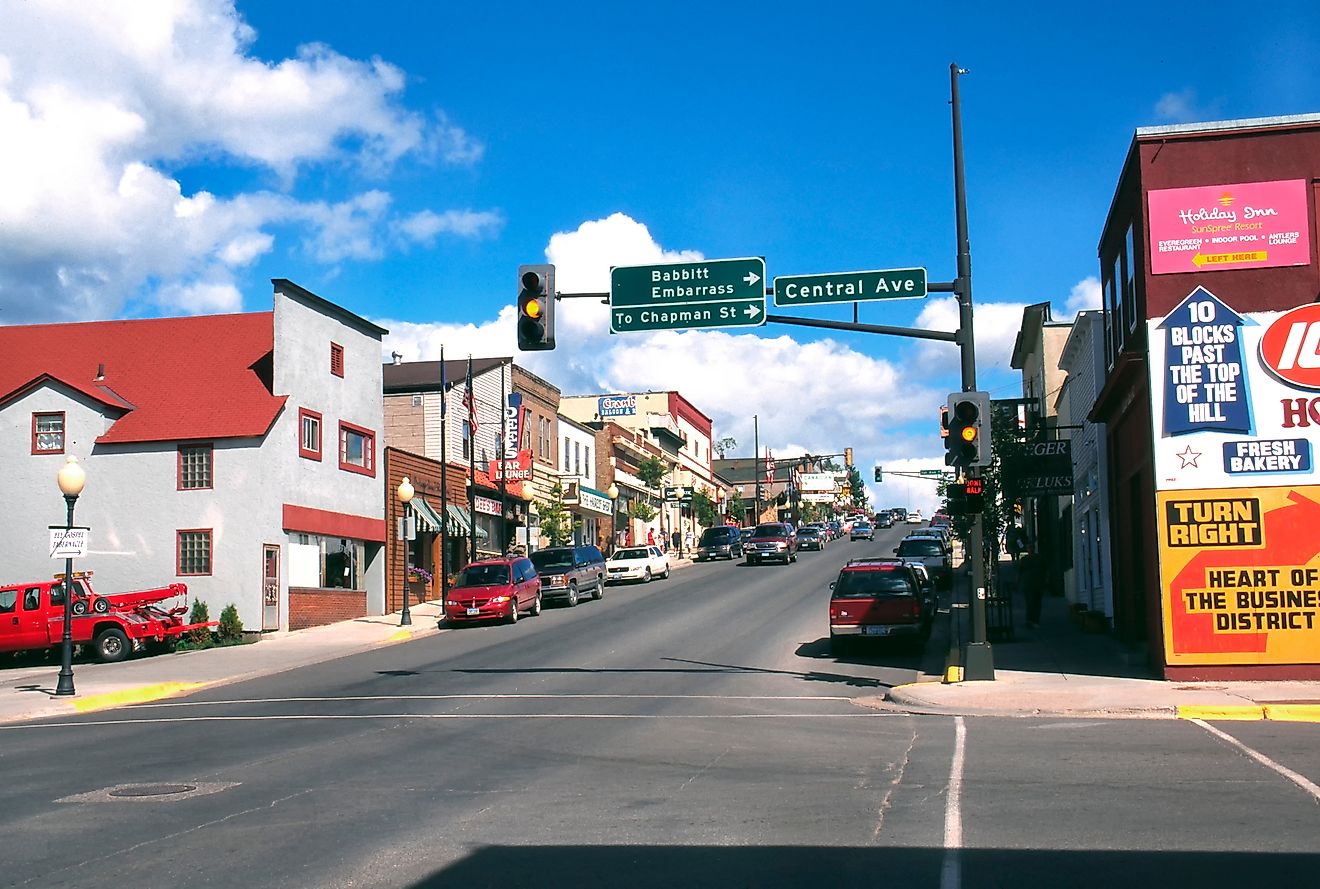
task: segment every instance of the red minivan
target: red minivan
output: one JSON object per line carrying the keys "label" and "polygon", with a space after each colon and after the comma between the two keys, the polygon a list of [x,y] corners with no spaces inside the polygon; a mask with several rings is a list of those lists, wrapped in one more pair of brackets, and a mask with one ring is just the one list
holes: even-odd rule
{"label": "red minivan", "polygon": [[540,615],[542,607],[541,581],[532,562],[526,557],[485,560],[471,563],[461,570],[445,604],[445,614],[447,621],[453,624],[479,620],[502,619],[510,623],[517,622],[520,611],[526,611],[532,616]]}
{"label": "red minivan", "polygon": [[923,647],[931,632],[935,603],[923,594],[921,583],[910,566],[898,560],[878,559],[849,560],[831,587],[829,610],[831,648],[837,654],[848,641],[857,638],[905,638]]}

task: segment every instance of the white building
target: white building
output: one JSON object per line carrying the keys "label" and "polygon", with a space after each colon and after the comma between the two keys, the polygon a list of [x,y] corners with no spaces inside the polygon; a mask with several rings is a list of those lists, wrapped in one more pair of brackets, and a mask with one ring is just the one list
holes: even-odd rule
{"label": "white building", "polygon": [[284,279],[275,279],[273,311],[229,315],[0,327],[0,499],[0,536],[7,544],[0,582],[21,582],[63,569],[48,558],[48,525],[65,524],[65,505],[54,478],[68,455],[77,456],[87,473],[86,487],[76,503],[75,524],[90,526],[91,552],[74,567],[95,570],[94,584],[105,593],[183,583],[208,606],[213,619],[231,602],[247,630],[295,628],[383,610],[384,491],[376,470],[382,424],[380,351],[383,329]]}
{"label": "white building", "polygon": [[596,431],[561,414],[557,419],[557,428],[560,436],[561,476],[565,505],[573,515],[574,523],[573,539],[577,543],[598,543],[603,541],[606,521],[611,515],[612,505],[607,493],[600,490],[596,480]]}
{"label": "white building", "polygon": [[1059,419],[1062,432],[1072,440],[1074,491],[1072,510],[1073,554],[1070,583],[1065,584],[1073,601],[1113,619],[1113,591],[1109,568],[1109,502],[1105,425],[1089,422],[1087,417],[1105,380],[1103,313],[1097,310],[1079,313],[1061,352],[1060,367],[1068,375],[1059,398]]}

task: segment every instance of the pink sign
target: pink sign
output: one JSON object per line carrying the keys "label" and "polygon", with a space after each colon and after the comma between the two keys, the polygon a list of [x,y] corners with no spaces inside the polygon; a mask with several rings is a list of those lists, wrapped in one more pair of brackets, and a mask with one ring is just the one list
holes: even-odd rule
{"label": "pink sign", "polygon": [[1306,180],[1285,180],[1160,190],[1148,192],[1151,274],[1161,274],[1302,265],[1311,263]]}

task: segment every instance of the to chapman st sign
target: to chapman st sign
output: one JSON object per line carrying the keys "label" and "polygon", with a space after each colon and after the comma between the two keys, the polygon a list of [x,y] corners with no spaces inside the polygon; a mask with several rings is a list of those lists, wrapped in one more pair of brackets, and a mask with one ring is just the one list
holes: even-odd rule
{"label": "to chapman st sign", "polygon": [[614,267],[611,271],[610,310],[611,332],[616,332],[744,326],[762,326],[765,322],[765,263],[763,258],[735,258],[655,265]]}

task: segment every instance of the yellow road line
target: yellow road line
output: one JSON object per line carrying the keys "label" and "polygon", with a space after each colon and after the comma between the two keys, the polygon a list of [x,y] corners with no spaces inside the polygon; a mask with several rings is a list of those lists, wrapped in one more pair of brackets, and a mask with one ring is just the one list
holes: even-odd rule
{"label": "yellow road line", "polygon": [[1257,721],[1265,719],[1265,708],[1261,705],[1178,705],[1177,710],[1177,716],[1181,719],[1200,719],[1210,721]]}
{"label": "yellow road line", "polygon": [[1264,708],[1265,718],[1274,721],[1320,722],[1320,704],[1266,704]]}
{"label": "yellow road line", "polygon": [[157,700],[174,696],[197,690],[211,683],[192,683],[166,682],[88,696],[71,702],[74,709],[80,712],[89,712],[132,704]]}

